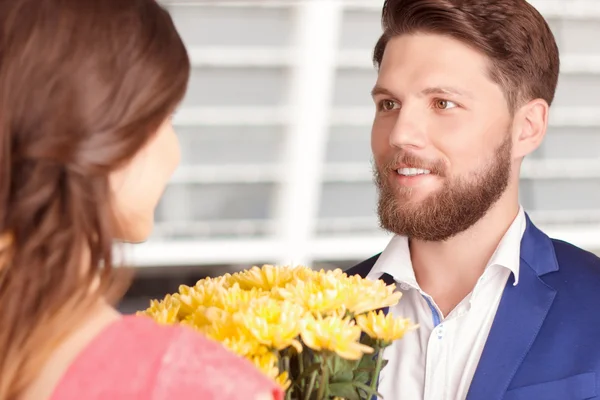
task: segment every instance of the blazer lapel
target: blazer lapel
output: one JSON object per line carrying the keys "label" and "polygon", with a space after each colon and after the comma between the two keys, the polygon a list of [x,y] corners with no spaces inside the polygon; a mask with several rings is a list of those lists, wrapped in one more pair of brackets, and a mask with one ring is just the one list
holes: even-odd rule
{"label": "blazer lapel", "polygon": [[362,278],[366,278],[369,273],[376,263],[382,253],[380,253],[352,267],[345,272],[349,275],[358,275],[362,277]]}
{"label": "blazer lapel", "polygon": [[556,295],[556,291],[539,278],[544,274],[558,270],[558,265],[551,240],[534,226],[527,216],[527,227],[521,243],[521,259],[518,285],[513,287],[514,279],[513,275],[508,281],[498,308],[497,313],[467,396],[467,400],[487,400],[502,399],[520,365],[537,336]]}
{"label": "blazer lapel", "polygon": [[[380,279],[382,280],[388,285],[396,284],[396,283],[393,277],[390,275],[386,273],[384,273],[381,277]],[[380,309],[386,315],[387,315],[389,311],[389,307],[384,307]]]}

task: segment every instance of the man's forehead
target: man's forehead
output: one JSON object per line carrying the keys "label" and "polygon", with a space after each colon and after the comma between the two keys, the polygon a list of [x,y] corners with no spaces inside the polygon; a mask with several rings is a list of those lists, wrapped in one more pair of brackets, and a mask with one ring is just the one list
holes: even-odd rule
{"label": "man's forehead", "polygon": [[490,64],[489,59],[485,55],[460,41],[446,36],[429,34],[413,34],[411,35],[403,35],[393,38],[387,43],[379,69],[379,74],[393,73],[397,71],[405,73],[417,72],[426,73],[441,73],[445,71],[449,73],[486,73]]}
{"label": "man's forehead", "polygon": [[478,92],[482,85],[497,85],[490,77],[490,63],[484,55],[454,39],[438,35],[405,35],[391,39],[386,48],[379,70],[374,92],[382,88],[391,91],[395,86],[410,87],[415,91],[431,94],[435,93],[473,97],[474,93]]}

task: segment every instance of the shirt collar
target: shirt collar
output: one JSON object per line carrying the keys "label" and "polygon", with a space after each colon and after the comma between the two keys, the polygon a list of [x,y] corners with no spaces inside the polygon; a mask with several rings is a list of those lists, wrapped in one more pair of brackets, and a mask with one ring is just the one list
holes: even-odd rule
{"label": "shirt collar", "polygon": [[396,282],[410,286],[414,288],[419,288],[413,268],[410,254],[408,237],[395,235],[381,254],[373,267],[367,276],[368,279],[379,279],[385,273],[391,275]]}
{"label": "shirt collar", "polygon": [[518,214],[501,240],[496,250],[490,259],[487,267],[494,266],[499,266],[504,267],[510,270],[514,277],[514,283],[515,287],[519,283],[520,260],[520,248],[521,242],[526,226],[526,220],[524,211],[522,207],[520,207]]}
{"label": "shirt collar", "polygon": [[[381,254],[367,276],[368,279],[378,279],[385,273],[391,275],[397,283],[407,285],[416,289],[420,289],[416,279],[411,260],[408,239],[407,237],[395,235]],[[514,285],[516,286],[519,280],[520,260],[520,245],[526,226],[526,220],[524,210],[520,207],[518,214],[501,240],[496,250],[490,259],[486,268],[493,266],[499,266],[504,267],[510,270],[514,276]]]}

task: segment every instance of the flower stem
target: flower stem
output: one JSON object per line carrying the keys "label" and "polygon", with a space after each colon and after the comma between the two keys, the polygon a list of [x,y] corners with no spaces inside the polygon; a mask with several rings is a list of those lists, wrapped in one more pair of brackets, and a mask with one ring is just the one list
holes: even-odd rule
{"label": "flower stem", "polygon": [[328,383],[329,379],[328,372],[329,372],[327,362],[328,358],[325,354],[322,359],[321,378],[319,384],[318,392],[317,396],[317,400],[325,400],[325,388]]}
{"label": "flower stem", "polygon": [[[291,376],[290,365],[290,356],[288,352],[284,352],[283,360],[283,371],[287,372],[289,377]],[[285,399],[287,400],[291,400],[291,396],[293,389],[294,388],[288,388],[288,390],[286,390],[286,394]]]}
{"label": "flower stem", "polygon": [[[304,353],[302,350],[299,354],[298,352],[298,372],[299,372],[301,376],[304,371]],[[302,383],[304,383],[304,379],[303,378]]]}
{"label": "flower stem", "polygon": [[370,384],[372,391],[376,391],[379,379],[379,375],[381,371],[383,362],[383,357],[384,347],[380,346],[378,350],[376,363],[374,376],[372,377],[371,386]]}
{"label": "flower stem", "polygon": [[[301,352],[297,353],[297,356],[299,368],[299,376],[302,376],[304,372],[304,358],[303,353],[305,352]],[[302,378],[300,382],[300,385],[303,386],[304,384],[304,378]]]}
{"label": "flower stem", "polygon": [[290,368],[290,356],[286,354],[283,358],[283,370],[287,372],[288,372],[289,375],[291,373]]}
{"label": "flower stem", "polygon": [[317,374],[318,374],[318,370],[314,370],[316,371],[312,372],[308,386],[304,394],[304,400],[310,400],[312,392],[313,391],[316,380]]}

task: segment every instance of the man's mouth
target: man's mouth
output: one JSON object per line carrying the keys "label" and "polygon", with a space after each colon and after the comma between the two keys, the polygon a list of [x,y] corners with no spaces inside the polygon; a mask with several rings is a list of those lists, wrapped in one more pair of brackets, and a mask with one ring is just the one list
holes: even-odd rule
{"label": "man's mouth", "polygon": [[414,168],[400,168],[395,171],[400,175],[409,177],[421,175],[426,175],[430,174],[430,171],[426,169]]}

